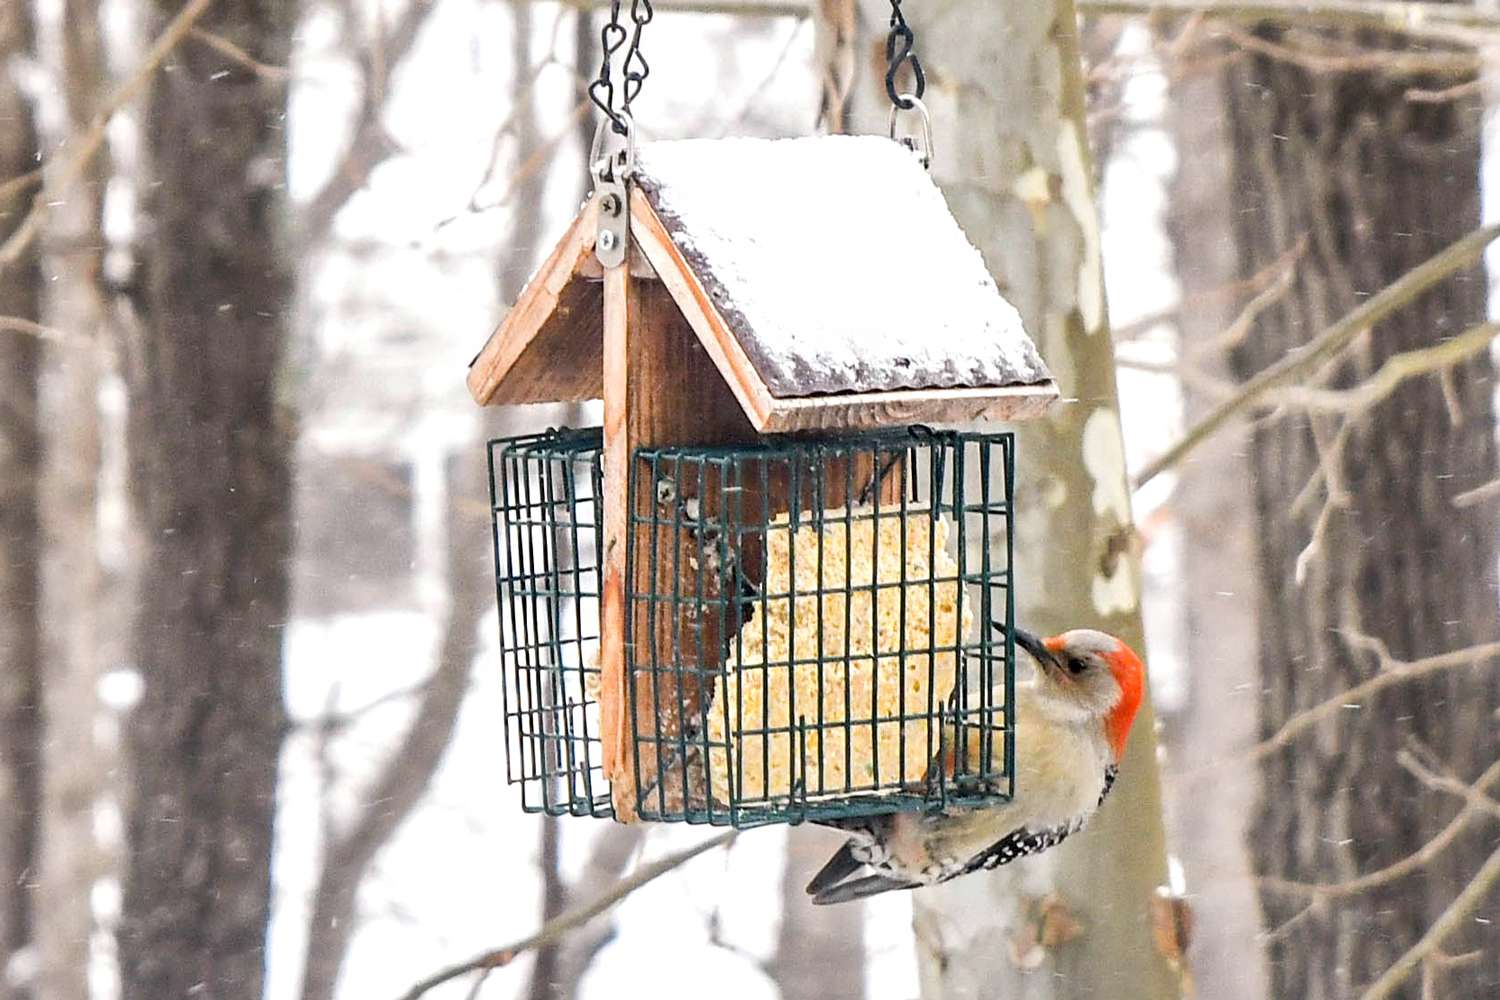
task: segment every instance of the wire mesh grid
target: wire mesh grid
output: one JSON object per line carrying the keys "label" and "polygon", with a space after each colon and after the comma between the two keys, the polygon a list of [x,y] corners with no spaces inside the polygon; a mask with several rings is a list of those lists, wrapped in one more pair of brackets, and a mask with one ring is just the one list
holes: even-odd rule
{"label": "wire mesh grid", "polygon": [[519,785],[526,812],[613,817],[609,784],[603,773],[597,698],[601,531],[601,431],[596,429],[564,430],[489,442],[489,464],[503,672],[503,709],[509,782]]}
{"label": "wire mesh grid", "polygon": [[[1015,738],[1008,724],[1013,672],[1010,520],[1014,466],[1011,437],[911,429],[831,439],[766,441],[751,447],[638,449],[629,476],[624,654],[639,814],[646,819],[739,825],[985,804],[1011,795]],[[556,431],[490,442],[490,471],[500,619],[508,780],[521,786],[526,811],[606,817],[614,815],[602,762],[598,688],[600,564],[602,550],[602,436],[596,429]]]}
{"label": "wire mesh grid", "polygon": [[641,817],[740,826],[994,802],[1013,793],[1014,734],[1008,724],[1013,675],[1011,568],[1012,437],[910,429],[835,439],[766,441],[753,447],[638,449],[630,471],[629,596],[625,642]]}

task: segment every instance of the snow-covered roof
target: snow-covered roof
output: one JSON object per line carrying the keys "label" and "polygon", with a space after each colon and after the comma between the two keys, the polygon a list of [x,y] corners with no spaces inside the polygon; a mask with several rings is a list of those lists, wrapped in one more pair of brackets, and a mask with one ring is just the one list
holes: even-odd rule
{"label": "snow-covered roof", "polygon": [[[647,144],[640,150],[630,198],[630,272],[638,280],[661,282],[757,432],[771,432],[972,421],[981,417],[1021,419],[1041,414],[1058,391],[1014,308],[1001,296],[979,253],[960,230],[938,189],[912,152],[882,136],[691,140]],[[470,392],[481,405],[599,399],[603,388],[601,267],[594,252],[600,209],[591,198],[471,365]]]}
{"label": "snow-covered roof", "polygon": [[1001,296],[982,259],[953,218],[942,195],[914,154],[899,144],[878,136],[827,136],[810,138],[685,140],[644,144],[637,157],[637,182],[774,397],[800,397],[815,394],[1037,384],[1051,379],[1015,308]]}

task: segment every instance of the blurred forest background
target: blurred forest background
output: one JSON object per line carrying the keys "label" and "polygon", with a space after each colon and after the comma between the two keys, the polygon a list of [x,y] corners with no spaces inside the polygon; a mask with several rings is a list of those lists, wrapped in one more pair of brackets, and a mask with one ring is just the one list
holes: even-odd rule
{"label": "blurred forest background", "polygon": [[[464,390],[465,366],[589,189],[584,164],[597,117],[587,98],[608,3],[568,0],[0,0],[0,1000],[391,999],[445,965],[513,940],[609,890],[640,863],[677,857],[704,833],[525,817],[504,781],[484,439],[598,417],[589,406],[479,413]],[[1059,910],[1116,892],[1108,867],[1155,842],[1113,836],[1085,888],[1040,900],[1039,922],[951,950],[938,939],[979,912],[918,899],[906,894],[813,911],[800,888],[839,837],[813,829],[754,831],[695,856],[564,935],[545,936],[502,967],[437,987],[432,997],[893,998],[997,995],[996,979],[954,979],[955,968],[990,961],[1022,975],[1004,996],[1419,998],[1500,997],[1500,527],[1491,286],[1482,262],[1495,231],[1500,10],[1493,3],[1078,1],[1083,76],[1073,67],[1072,0],[907,0],[939,113],[936,176],[1006,288],[1005,230],[1058,192],[1010,182],[996,122],[1041,120],[1066,135],[1072,98],[1083,97],[1103,229],[1088,221],[1068,251],[1105,274],[1114,343],[1076,357],[1050,328],[1038,338],[1067,394],[1119,403],[1136,521],[1109,558],[1139,561],[1168,859],[1148,945],[1186,979],[1092,984],[1071,954],[1115,962],[1099,916],[1064,934]],[[653,71],[635,110],[643,138],[884,130],[884,0],[659,0],[643,44]],[[1088,279],[1083,266],[1040,271],[1046,289]],[[977,224],[985,198],[1011,207],[1011,223]],[[1148,730],[1134,782],[1154,795]],[[893,267],[900,268],[899,206],[891,210]],[[1060,536],[1052,558],[1092,559]]]}

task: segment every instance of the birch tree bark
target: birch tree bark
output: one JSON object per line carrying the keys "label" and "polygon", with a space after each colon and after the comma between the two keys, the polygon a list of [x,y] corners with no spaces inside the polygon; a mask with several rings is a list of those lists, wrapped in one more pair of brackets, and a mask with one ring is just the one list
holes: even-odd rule
{"label": "birch tree bark", "polygon": [[[143,180],[136,303],[141,322],[126,341],[132,487],[148,546],[133,634],[143,693],[129,725],[128,751],[135,789],[126,827],[129,847],[119,945],[123,1000],[259,1000],[263,979],[276,770],[286,721],[281,689],[281,649],[288,604],[291,421],[277,391],[290,304],[290,265],[284,252],[285,94],[212,45],[188,44],[175,49],[155,78],[143,114]],[[221,0],[199,24],[265,64],[286,65],[293,9],[281,0]],[[151,34],[158,33],[175,5],[153,6]]]}
{"label": "birch tree bark", "polygon": [[[46,246],[59,248],[45,255],[47,323],[69,335],[68,346],[50,353],[44,402],[47,459],[44,483],[44,525],[48,541],[43,605],[50,625],[45,659],[44,694],[49,735],[44,776],[44,839],[39,860],[38,891],[48,904],[37,913],[38,1000],[74,1000],[88,995],[89,955],[95,924],[91,889],[119,860],[108,855],[96,836],[95,818],[102,794],[129,786],[116,762],[101,744],[99,684],[107,659],[103,636],[124,638],[130,587],[104,585],[98,518],[104,427],[99,404],[100,381],[109,369],[112,350],[102,272],[106,246],[102,223],[105,186],[113,170],[110,157],[102,150],[49,213]],[[62,137],[81,135],[104,99],[107,71],[97,0],[65,0],[62,11],[60,78],[65,82]],[[114,663],[123,659],[124,649],[114,648]]]}
{"label": "birch tree bark", "polygon": [[[0,804],[0,924],[0,999],[17,1000],[31,996],[16,956],[33,946],[35,902],[34,884],[39,838],[42,750],[40,596],[40,537],[38,491],[41,467],[38,379],[43,345],[35,330],[22,325],[39,321],[40,274],[36,257],[30,253],[15,265],[0,272]],[[11,3],[0,7],[0,185],[35,169],[39,147],[28,98],[22,91],[16,70],[20,62],[32,54],[33,36],[29,4]],[[13,197],[0,205],[0,244],[20,224],[30,198]]]}
{"label": "birch tree bark", "polygon": [[[1018,427],[1017,616],[1030,629],[1048,631],[1084,625],[1106,629],[1142,649],[1138,569],[1104,293],[1092,174],[1086,140],[1077,24],[1072,0],[996,4],[982,0],[943,0],[908,12],[930,80],[928,96],[938,140],[934,172],[962,226],[979,246],[1006,295],[1017,306],[1059,381],[1065,399],[1048,418]],[[1153,943],[1149,913],[1154,893],[1167,879],[1153,712],[1147,699],[1135,724],[1116,790],[1088,830],[1049,854],[915,895],[915,921],[924,997],[1107,997],[1113,1000],[1177,996],[1179,977]],[[1036,940],[1045,923],[1036,900],[1056,893],[1083,925],[1081,937],[1051,949]],[[894,228],[893,260],[904,251]]]}

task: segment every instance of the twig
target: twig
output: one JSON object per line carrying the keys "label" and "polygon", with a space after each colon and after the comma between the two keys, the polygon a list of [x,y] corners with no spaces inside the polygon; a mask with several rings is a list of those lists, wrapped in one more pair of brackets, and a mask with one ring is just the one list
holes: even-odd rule
{"label": "twig", "polygon": [[109,122],[118,111],[137,97],[165,59],[213,4],[215,0],[191,0],[169,23],[132,74],[104,103],[87,128],[62,148],[73,147],[67,157],[59,166],[55,177],[46,177],[25,218],[0,248],[0,274],[13,265],[35,240],[53,204],[60,199],[61,194],[82,176],[89,163],[102,147]]}
{"label": "twig", "polygon": [[[653,5],[656,11],[686,14],[713,15],[728,15],[744,17],[778,17],[807,18],[812,15],[811,4],[806,0],[655,0]],[[607,10],[610,6],[609,0],[561,0],[560,6],[586,10]]]}
{"label": "twig", "polygon": [[1177,322],[1183,312],[1191,307],[1210,304],[1225,299],[1234,299],[1247,292],[1253,296],[1229,327],[1209,343],[1195,350],[1195,354],[1212,350],[1226,350],[1242,340],[1256,317],[1266,308],[1285,295],[1295,275],[1295,266],[1307,249],[1308,237],[1304,234],[1273,260],[1252,275],[1186,296],[1176,306],[1153,313],[1125,324],[1113,325],[1110,330],[1116,342],[1132,340],[1159,324]]}
{"label": "twig", "polygon": [[0,209],[12,200],[43,180],[43,170],[38,167],[0,183]]}
{"label": "twig", "polygon": [[1151,313],[1127,323],[1111,325],[1111,333],[1116,343],[1132,341],[1159,325],[1179,323],[1182,311],[1180,307],[1176,306]]}
{"label": "twig", "polygon": [[1289,935],[1298,926],[1323,908],[1323,904],[1321,900],[1315,898],[1290,918],[1277,927],[1258,936],[1258,942],[1263,948],[1268,947]]}
{"label": "twig", "polygon": [[[488,165],[469,197],[465,211],[474,212],[479,210],[478,199],[483,190],[491,184],[498,175],[502,149],[505,141],[510,135],[527,102],[531,100],[542,73],[550,67],[564,65],[553,51],[530,68],[528,80],[524,88],[519,90],[512,89],[510,98],[512,105],[510,112],[494,133],[487,161]],[[454,221],[460,216],[456,215],[440,222],[438,229]],[[586,95],[587,81],[580,81],[577,89]]]}
{"label": "twig", "polygon": [[633,892],[702,854],[733,842],[739,831],[731,830],[639,867],[609,891],[582,905],[568,909],[530,935],[506,946],[485,952],[466,961],[445,968],[422,980],[401,996],[400,1000],[415,1000],[433,988],[473,972],[481,972],[505,966],[522,953],[556,940],[611,908]]}
{"label": "twig", "polygon": [[389,95],[388,79],[391,73],[410,52],[421,29],[437,5],[433,0],[409,0],[400,17],[388,31],[381,23],[379,41],[366,61],[365,95],[351,142],[323,185],[306,202],[299,213],[302,240],[308,244],[319,243],[326,238],[339,211],[357,191],[363,188],[376,168],[400,149],[383,127],[381,120]]}
{"label": "twig", "polygon": [[1436,834],[1415,852],[1385,867],[1339,883],[1305,883],[1271,877],[1256,878],[1257,887],[1302,895],[1335,898],[1348,897],[1389,883],[1425,867],[1487,811],[1478,801],[1467,797],[1470,789],[1492,802],[1485,793],[1500,777],[1500,761],[1496,761],[1470,785],[1464,788],[1466,803],[1443,830]]}
{"label": "twig", "polygon": [[1481,77],[1440,89],[1410,88],[1404,92],[1403,97],[1407,102],[1425,104],[1441,104],[1482,93],[1488,81]]}
{"label": "twig", "polygon": [[[1273,41],[1225,24],[1221,29],[1223,35],[1236,46],[1305,69],[1314,74],[1337,74],[1362,71],[1378,71],[1392,75],[1440,74],[1450,76],[1466,76],[1475,73],[1482,65],[1480,58],[1471,51],[1405,52],[1386,49],[1353,51],[1345,54],[1285,44],[1286,39]],[[1326,46],[1326,39],[1315,39]]]}
{"label": "twig", "polygon": [[289,728],[305,730],[316,730],[326,734],[336,734],[352,726],[368,715],[384,707],[414,698],[424,693],[434,680],[430,674],[420,682],[391,691],[374,698],[362,705],[344,712],[336,712],[330,707],[317,717],[290,724]]}
{"label": "twig", "polygon": [[1379,652],[1384,669],[1369,679],[1289,718],[1274,735],[1250,748],[1248,755],[1251,760],[1259,759],[1290,743],[1296,736],[1318,722],[1344,709],[1345,705],[1370,697],[1391,686],[1441,671],[1472,665],[1489,657],[1500,656],[1500,641],[1472,646],[1404,663]]}
{"label": "twig", "polygon": [[1290,353],[1249,379],[1236,396],[1217,405],[1176,443],[1141,471],[1134,484],[1137,489],[1173,466],[1235,416],[1258,404],[1265,395],[1290,383],[1337,355],[1346,345],[1365,330],[1481,256],[1485,248],[1500,235],[1500,226],[1487,226],[1474,231],[1402,275],[1317,335],[1311,342]]}
{"label": "twig", "polygon": [[74,339],[67,331],[44,325],[22,317],[5,315],[0,315],[0,332],[10,332],[33,337],[50,342],[59,343],[66,343]]}
{"label": "twig", "polygon": [[290,81],[292,73],[286,68],[261,62],[230,40],[201,28],[193,28],[190,32],[191,37],[258,76],[277,85],[283,85]]}
{"label": "twig", "polygon": [[497,199],[484,203],[478,203],[473,196],[461,213],[441,220],[435,228],[441,229],[455,222],[465,214],[480,214],[500,209],[509,204],[526,182],[537,174],[551,159],[553,153],[572,133],[572,127],[584,119],[592,105],[591,99],[584,97],[571,111],[562,128],[545,142],[532,151],[514,170],[503,193]]}
{"label": "twig", "polygon": [[1289,0],[1106,0],[1077,0],[1077,8],[1082,15],[1141,15],[1180,17],[1200,14],[1249,22],[1267,21],[1327,28],[1371,28],[1419,36],[1454,40],[1463,37],[1466,31],[1500,31],[1500,17],[1471,5],[1389,0],[1317,0],[1313,2],[1293,2]]}
{"label": "twig", "polygon": [[1489,858],[1449,906],[1429,928],[1420,940],[1403,954],[1385,973],[1362,994],[1361,1000],[1384,1000],[1395,993],[1400,986],[1427,956],[1438,948],[1446,937],[1460,926],[1487,897],[1491,889],[1500,879],[1500,849],[1496,849]]}
{"label": "twig", "polygon": [[1406,663],[1394,660],[1379,639],[1341,630],[1340,634],[1351,642],[1375,654],[1382,662],[1382,671],[1370,679],[1294,715],[1272,736],[1243,750],[1185,768],[1176,774],[1179,781],[1193,781],[1231,763],[1239,765],[1257,760],[1287,745],[1308,727],[1340,711],[1357,699],[1367,697],[1391,686],[1445,670],[1463,667],[1486,657],[1500,656],[1500,641],[1469,647]]}
{"label": "twig", "polygon": [[489,976],[493,970],[486,968],[477,976],[467,996],[467,1000],[477,1000],[480,993]]}
{"label": "twig", "polygon": [[1196,353],[1213,350],[1223,354],[1240,345],[1245,339],[1263,313],[1283,300],[1292,288],[1297,274],[1296,266],[1307,249],[1308,239],[1305,234],[1270,266],[1276,269],[1270,281],[1247,302],[1227,327]]}
{"label": "twig", "polygon": [[1453,502],[1455,507],[1463,508],[1476,505],[1490,499],[1500,496],[1500,478],[1474,488],[1460,493],[1454,497]]}
{"label": "twig", "polygon": [[1312,387],[1292,387],[1276,392],[1273,397],[1277,403],[1323,413],[1348,413],[1367,409],[1386,398],[1408,378],[1448,368],[1481,353],[1500,332],[1500,325],[1481,322],[1452,338],[1429,347],[1416,349],[1391,356],[1373,375],[1353,388],[1345,390],[1330,390]]}
{"label": "twig", "polygon": [[1465,809],[1470,808],[1484,812],[1500,820],[1500,803],[1488,795],[1483,783],[1483,778],[1489,775],[1488,770],[1478,783],[1468,784],[1450,774],[1441,774],[1427,767],[1409,750],[1402,750],[1397,755],[1398,763],[1427,787],[1465,799]]}

